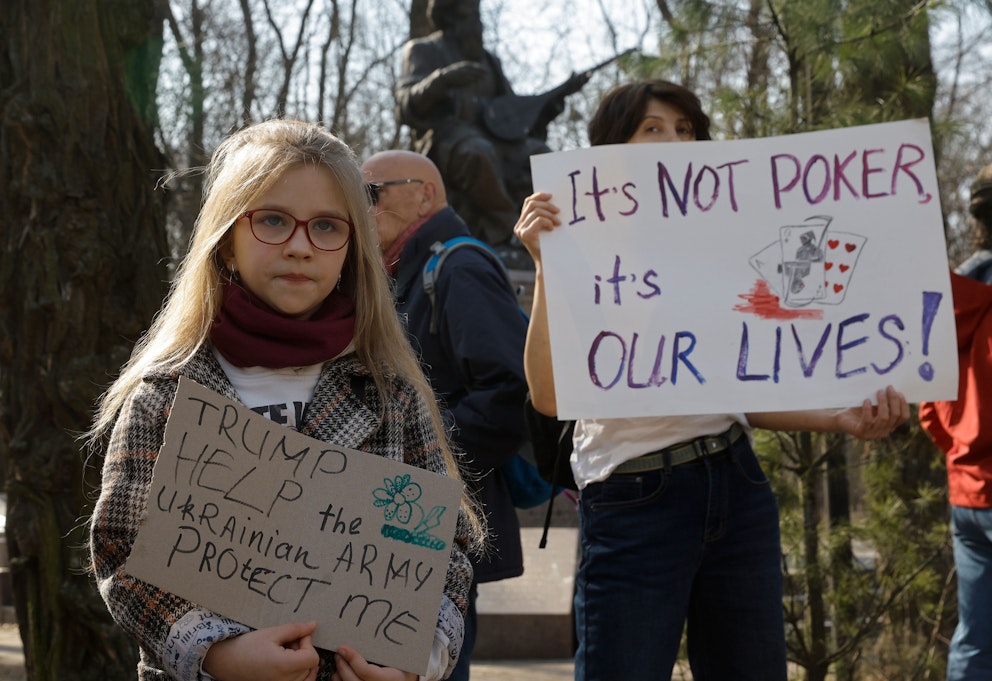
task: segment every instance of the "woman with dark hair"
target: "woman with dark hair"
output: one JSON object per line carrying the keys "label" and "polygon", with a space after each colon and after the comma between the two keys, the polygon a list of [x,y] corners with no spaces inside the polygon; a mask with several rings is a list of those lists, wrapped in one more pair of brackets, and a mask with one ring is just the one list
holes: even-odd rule
{"label": "woman with dark hair", "polygon": [[[688,654],[694,681],[786,681],[786,662],[778,508],[771,487],[751,447],[751,428],[843,432],[866,440],[885,436],[909,417],[905,397],[890,387],[877,393],[877,407],[867,401],[851,409],[753,414],[718,414],[578,420],[575,427],[571,465],[580,494],[581,561],[576,578],[575,616],[578,645],[574,675],[578,681],[652,681],[669,678],[678,654],[683,629],[687,631]],[[709,119],[695,94],[679,85],[659,79],[619,86],[604,97],[588,127],[592,145],[710,140]],[[557,414],[539,233],[560,228],[559,210],[548,193],[539,192],[528,197],[514,231],[535,261],[536,281],[525,355],[525,368],[534,409],[549,417]]]}
{"label": "woman with dark hair", "polygon": [[651,107],[658,105],[670,107],[683,116],[692,140],[710,140],[710,118],[704,113],[699,99],[692,91],[673,83],[660,80],[647,80],[616,88],[605,95],[588,127],[588,134],[592,146],[642,141],[633,139]]}

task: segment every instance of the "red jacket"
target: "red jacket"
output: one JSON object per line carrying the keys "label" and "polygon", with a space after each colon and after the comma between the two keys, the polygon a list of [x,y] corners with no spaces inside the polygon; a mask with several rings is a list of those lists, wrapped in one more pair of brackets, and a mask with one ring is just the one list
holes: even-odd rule
{"label": "red jacket", "polygon": [[959,506],[977,508],[992,508],[992,286],[952,273],[951,283],[958,340],[959,375],[958,394],[956,401],[924,402],[920,404],[919,417],[922,426],[946,455],[950,503]]}

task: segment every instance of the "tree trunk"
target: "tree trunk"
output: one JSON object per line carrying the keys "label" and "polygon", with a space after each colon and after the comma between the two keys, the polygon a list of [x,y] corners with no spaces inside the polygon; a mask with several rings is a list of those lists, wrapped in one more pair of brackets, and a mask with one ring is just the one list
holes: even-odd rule
{"label": "tree trunk", "polygon": [[818,458],[810,432],[803,432],[798,434],[799,444],[799,455],[804,465],[800,479],[803,514],[803,559],[809,630],[809,658],[804,663],[807,681],[823,681],[829,671],[826,623],[827,611],[824,598],[826,583],[824,566],[820,556],[821,530],[821,510],[823,506],[822,469],[815,463]]}
{"label": "tree trunk", "polygon": [[113,623],[95,589],[89,569],[86,527],[102,461],[86,459],[77,437],[88,428],[96,398],[128,356],[133,342],[147,326],[164,293],[166,245],[162,202],[152,193],[157,173],[165,166],[153,143],[154,95],[162,38],[161,0],[5,0],[0,6],[0,234],[0,458],[8,497],[7,536],[16,609],[29,679],[134,679],[136,648]]}
{"label": "tree trunk", "polygon": [[741,137],[750,138],[767,136],[767,132],[762,121],[767,120],[768,87],[772,77],[772,70],[770,60],[774,37],[774,32],[763,15],[764,0],[751,0],[746,22],[746,27],[752,39],[747,55],[747,83],[742,104],[742,120]]}
{"label": "tree trunk", "polygon": [[[833,583],[830,590],[836,592],[843,588],[844,576],[854,568],[854,554],[849,532],[852,519],[850,485],[847,462],[847,440],[843,435],[833,434],[827,436],[826,476],[827,492],[828,527],[833,538],[829,561]],[[857,609],[841,598],[839,603],[833,607],[833,650],[840,650],[846,643],[850,632],[857,629]],[[853,678],[857,656],[856,652],[849,655],[840,656],[834,666],[834,676],[839,681],[846,681]]]}

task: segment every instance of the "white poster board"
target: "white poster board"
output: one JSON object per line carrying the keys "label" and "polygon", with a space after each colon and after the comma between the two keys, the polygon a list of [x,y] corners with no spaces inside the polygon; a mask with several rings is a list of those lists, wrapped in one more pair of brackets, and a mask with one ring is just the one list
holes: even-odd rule
{"label": "white poster board", "polygon": [[234,620],[258,628],[299,621],[318,621],[313,644],[328,649],[350,644],[370,661],[422,674],[427,671],[454,534],[462,486],[459,481],[375,455],[322,443],[278,424],[187,379],[181,379],[154,472],[147,514],[124,570],[130,574]]}
{"label": "white poster board", "polygon": [[683,144],[622,144],[532,156],[534,190],[551,192],[564,226],[541,236],[558,414],[562,419],[794,410],[857,405],[891,383],[911,402],[955,398],[957,378],[956,344],[948,265],[928,121],[923,119],[761,139]]}

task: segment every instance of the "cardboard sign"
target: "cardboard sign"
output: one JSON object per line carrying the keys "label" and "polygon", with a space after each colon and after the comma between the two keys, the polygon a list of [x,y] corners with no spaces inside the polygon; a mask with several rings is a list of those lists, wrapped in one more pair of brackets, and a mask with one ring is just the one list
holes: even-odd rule
{"label": "cardboard sign", "polygon": [[318,621],[313,644],[328,649],[350,644],[370,661],[420,674],[426,673],[447,571],[462,487],[459,481],[378,456],[321,442],[282,426],[187,379],[181,378],[154,472],[147,513],[125,568],[129,574],[256,629],[296,621]]}
{"label": "cardboard sign", "polygon": [[908,121],[762,139],[682,144],[630,144],[603,146],[531,157],[535,190],[550,192],[561,213],[562,227],[541,236],[558,412],[560,418],[596,418],[794,410],[857,405],[891,383],[911,401],[955,399],[958,371],[949,272],[928,121]]}

